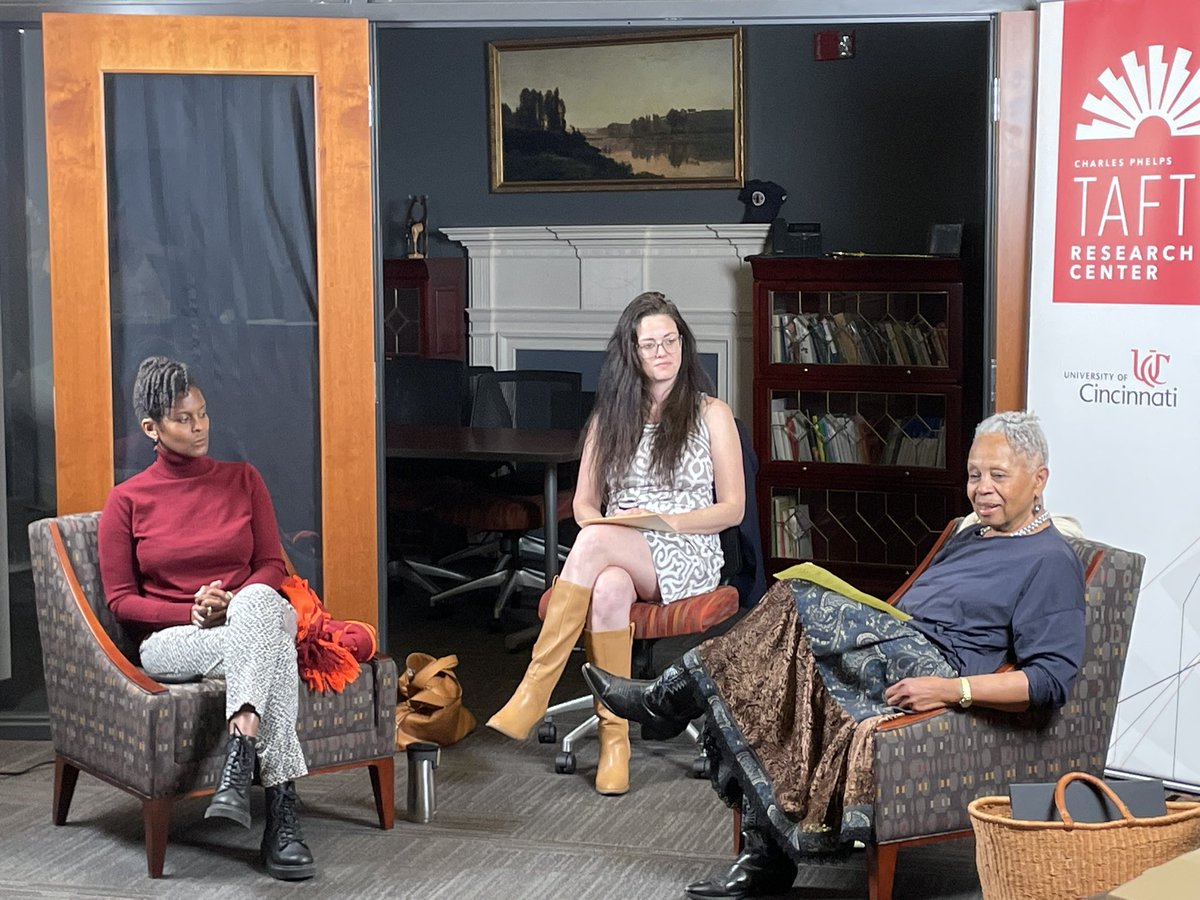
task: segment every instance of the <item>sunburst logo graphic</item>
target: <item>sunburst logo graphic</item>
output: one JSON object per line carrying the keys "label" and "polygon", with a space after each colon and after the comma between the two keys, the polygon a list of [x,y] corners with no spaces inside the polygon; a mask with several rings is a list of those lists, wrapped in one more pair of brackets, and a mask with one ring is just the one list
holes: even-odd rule
{"label": "sunburst logo graphic", "polygon": [[1187,66],[1193,54],[1189,50],[1177,48],[1170,63],[1165,62],[1163,45],[1150,45],[1147,52],[1148,64],[1140,64],[1136,50],[1121,57],[1124,75],[1115,74],[1111,68],[1105,70],[1097,80],[1104,91],[1100,97],[1088,92],[1082,108],[1094,116],[1092,123],[1076,125],[1076,140],[1132,139],[1143,121],[1157,117],[1166,122],[1172,136],[1200,136],[1200,75],[1189,70]]}

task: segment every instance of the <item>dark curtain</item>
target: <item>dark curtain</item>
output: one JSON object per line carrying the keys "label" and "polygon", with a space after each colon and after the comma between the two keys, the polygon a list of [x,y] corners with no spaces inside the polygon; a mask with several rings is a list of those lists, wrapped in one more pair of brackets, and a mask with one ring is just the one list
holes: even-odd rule
{"label": "dark curtain", "polygon": [[286,76],[108,74],[105,78],[106,116],[116,478],[118,483],[146,466],[153,454],[133,415],[129,396],[139,362],[156,353],[180,359],[192,367],[206,398],[212,425],[211,454],[218,459],[249,460],[260,470],[270,490],[288,552],[299,571],[320,589],[320,509],[315,176],[312,78]]}

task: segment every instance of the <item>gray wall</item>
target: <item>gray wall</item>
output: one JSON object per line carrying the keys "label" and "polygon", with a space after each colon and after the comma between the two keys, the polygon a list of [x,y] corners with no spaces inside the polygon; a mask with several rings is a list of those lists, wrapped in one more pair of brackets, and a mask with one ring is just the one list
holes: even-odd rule
{"label": "gray wall", "polygon": [[[966,222],[965,253],[976,255],[985,215],[989,24],[984,22],[855,25],[857,51],[855,59],[829,62],[813,61],[813,25],[748,26],[744,33],[744,65],[746,177],[776,181],[789,191],[782,215],[792,221],[821,222],[825,249],[859,249],[876,252],[924,251],[929,227],[933,222]],[[491,194],[488,170],[486,47],[488,41],[562,34],[562,30],[502,29],[409,29],[382,27],[378,38],[379,183],[386,255],[400,252],[403,229],[388,227],[389,218],[402,222],[408,193],[429,194],[430,227],[551,224],[711,223],[740,221],[743,209],[734,190],[666,190],[560,193]],[[431,240],[433,254],[453,254],[457,247]]]}

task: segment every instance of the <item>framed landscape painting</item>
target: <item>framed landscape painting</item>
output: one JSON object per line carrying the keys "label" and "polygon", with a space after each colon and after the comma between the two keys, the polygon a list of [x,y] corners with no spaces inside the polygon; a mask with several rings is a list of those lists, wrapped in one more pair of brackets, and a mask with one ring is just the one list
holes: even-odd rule
{"label": "framed landscape painting", "polygon": [[491,189],[498,192],[656,189],[673,188],[741,188],[743,178],[742,42],[740,29],[708,29],[599,37],[495,42],[489,44]]}

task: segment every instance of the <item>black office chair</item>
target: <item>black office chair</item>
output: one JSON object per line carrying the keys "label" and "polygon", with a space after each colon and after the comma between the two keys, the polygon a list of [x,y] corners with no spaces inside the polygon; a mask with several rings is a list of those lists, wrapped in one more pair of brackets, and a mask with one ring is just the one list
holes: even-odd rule
{"label": "black office chair", "polygon": [[494,372],[496,367],[489,365],[471,365],[466,367],[467,388],[466,403],[463,412],[463,421],[469,423],[471,418],[471,410],[477,390],[480,378],[483,374]]}
{"label": "black office chair", "polygon": [[[384,359],[384,410],[386,425],[462,425],[462,397],[466,396],[466,369],[460,360],[400,356]],[[449,492],[448,485],[461,474],[461,467],[453,463],[388,459],[386,467],[387,511],[390,519],[397,520],[413,513],[425,513]],[[431,594],[437,594],[442,588],[427,577],[437,577],[460,583],[468,581],[467,576],[443,566],[411,560],[398,553],[388,561],[388,576],[401,578],[417,585]]]}
{"label": "black office chair", "polygon": [[[498,532],[501,537],[500,559],[492,573],[430,596],[431,605],[468,592],[493,587],[500,588],[493,606],[493,621],[498,621],[515,590],[519,588],[538,589],[544,586],[545,573],[523,566],[520,548],[521,537],[541,527],[545,520],[542,467],[512,465],[510,474],[477,482],[479,490],[456,505],[438,509],[439,520],[475,532]],[[580,373],[539,370],[514,370],[479,374],[469,423],[474,427],[577,430],[582,427]],[[570,517],[574,489],[569,478],[561,480],[554,514],[560,519]]]}
{"label": "black office chair", "polygon": [[439,425],[462,425],[461,399],[448,403],[449,398],[464,398],[467,394],[467,375],[465,365],[460,360],[407,356],[397,356],[384,359],[384,398],[385,420],[388,424]]}

